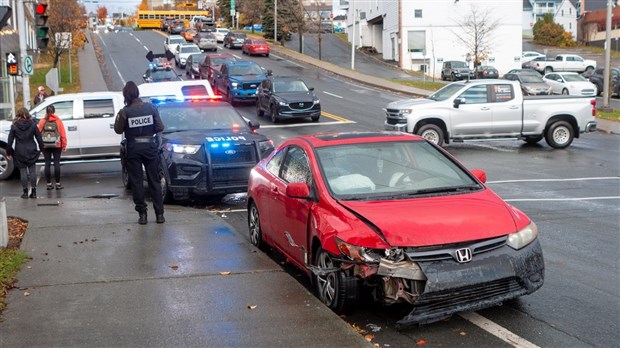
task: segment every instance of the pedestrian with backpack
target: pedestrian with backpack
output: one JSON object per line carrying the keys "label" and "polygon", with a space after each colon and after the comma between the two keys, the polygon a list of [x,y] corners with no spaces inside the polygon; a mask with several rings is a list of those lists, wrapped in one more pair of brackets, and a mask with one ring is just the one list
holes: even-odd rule
{"label": "pedestrian with backpack", "polygon": [[[60,162],[61,152],[66,152],[67,143],[66,134],[63,122],[61,120],[55,113],[55,109],[53,105],[49,105],[46,109],[46,116],[38,122],[38,130],[41,132],[43,144],[43,152],[45,163],[44,173],[47,184],[47,190],[51,190],[55,187],[57,190],[64,189],[60,182]],[[51,176],[51,166],[52,156],[54,163],[54,170],[55,186],[52,185]]]}
{"label": "pedestrian with backpack", "polygon": [[[36,124],[32,119],[27,109],[22,107],[17,112],[9,132],[7,154],[8,160],[13,159],[15,166],[19,169],[21,182],[23,189],[23,193],[21,198],[37,198],[36,189],[37,178],[36,169],[36,162],[41,152],[43,145],[41,134]],[[28,185],[30,182],[30,196]],[[15,141],[15,147],[12,146]]]}

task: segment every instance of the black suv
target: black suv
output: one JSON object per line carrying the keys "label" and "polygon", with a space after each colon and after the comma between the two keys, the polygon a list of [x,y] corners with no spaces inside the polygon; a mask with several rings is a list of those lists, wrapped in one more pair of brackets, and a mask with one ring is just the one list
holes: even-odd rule
{"label": "black suv", "polygon": [[[265,136],[255,132],[260,124],[247,121],[228,103],[211,99],[199,100],[193,97],[191,101],[160,101],[156,104],[165,127],[162,136],[160,163],[160,180],[162,184],[162,193],[165,203],[175,200],[184,201],[194,197],[218,198],[230,193],[246,192],[250,171],[257,162],[272,152],[274,143]],[[131,188],[127,173],[124,145],[120,147],[123,185],[127,188]]]}
{"label": "black suv", "polygon": [[445,80],[449,79],[452,81],[467,79],[467,78],[474,79],[474,73],[468,66],[466,62],[462,61],[445,61],[443,64],[441,74],[441,79],[445,81]]}
{"label": "black suv", "polygon": [[235,32],[230,31],[226,35],[223,40],[223,45],[224,47],[233,48],[241,48],[247,36],[245,33],[241,32]]}
{"label": "black suv", "polygon": [[321,107],[319,98],[314,94],[314,88],[309,88],[300,78],[294,77],[279,77],[269,76],[261,84],[257,90],[257,100],[256,109],[258,117],[268,114],[273,122],[275,123],[282,119],[303,118],[310,117],[313,122],[317,122],[321,114]]}
{"label": "black suv", "polygon": [[[603,93],[604,85],[604,68],[597,68],[589,76],[585,76],[591,82],[597,86],[598,95],[601,95]],[[613,67],[609,69],[611,70],[610,79],[610,96],[615,94],[620,98],[620,68],[616,68]]]}

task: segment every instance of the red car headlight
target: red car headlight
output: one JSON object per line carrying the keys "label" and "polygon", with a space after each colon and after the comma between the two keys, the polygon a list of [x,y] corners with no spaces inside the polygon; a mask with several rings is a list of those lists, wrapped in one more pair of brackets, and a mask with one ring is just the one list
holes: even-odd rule
{"label": "red car headlight", "polygon": [[538,232],[537,225],[532,221],[530,224],[520,231],[509,235],[508,238],[507,244],[514,249],[518,250],[526,246],[536,239]]}
{"label": "red car headlight", "polygon": [[356,261],[369,262],[376,263],[380,261],[380,256],[373,251],[372,249],[368,249],[364,247],[354,245],[347,243],[336,237],[335,236],[334,240],[341,254],[345,256],[351,260]]}

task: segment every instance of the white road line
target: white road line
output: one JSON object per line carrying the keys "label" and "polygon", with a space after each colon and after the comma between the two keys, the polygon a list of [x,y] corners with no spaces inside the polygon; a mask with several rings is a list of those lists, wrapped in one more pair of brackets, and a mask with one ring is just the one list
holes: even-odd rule
{"label": "white road line", "polygon": [[539,348],[536,345],[526,340],[497,324],[489,320],[474,312],[460,313],[459,315],[463,318],[469,321],[475,325],[488,332],[511,345],[518,348]]}
{"label": "white road line", "polygon": [[522,202],[533,201],[531,202],[540,201],[542,202],[547,201],[575,201],[598,200],[607,200],[620,199],[620,196],[609,196],[607,197],[589,197],[567,198],[534,198],[512,199],[504,199],[504,201],[509,202]]}
{"label": "white road line", "polygon": [[599,180],[620,180],[620,177],[586,177],[582,178],[573,178],[557,179],[559,178],[553,179],[529,179],[511,180],[489,181],[486,182],[490,184],[505,183],[529,182],[548,182],[571,181],[576,181]]}
{"label": "white road line", "polygon": [[300,124],[282,125],[262,125],[262,123],[260,127],[261,129],[266,128],[291,128],[295,127],[318,126],[322,126],[340,124],[357,123],[354,121],[333,121],[335,122],[331,122],[309,123]]}
{"label": "white road line", "polygon": [[331,96],[333,96],[337,98],[343,99],[343,97],[329,92],[324,91],[322,92]]}
{"label": "white road line", "polygon": [[[119,69],[111,55],[110,56],[110,60],[111,60],[113,65],[116,70],[116,71],[120,78],[123,85],[127,84],[126,83],[126,82],[120,73]],[[99,40],[102,42],[106,49],[107,52],[107,45],[106,45],[104,40],[103,39]],[[96,35],[100,36],[99,34]]]}

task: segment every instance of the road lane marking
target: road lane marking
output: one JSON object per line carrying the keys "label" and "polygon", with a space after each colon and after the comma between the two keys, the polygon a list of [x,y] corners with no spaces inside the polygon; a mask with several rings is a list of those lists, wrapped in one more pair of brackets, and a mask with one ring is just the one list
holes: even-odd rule
{"label": "road lane marking", "polygon": [[[126,83],[126,82],[120,73],[119,69],[111,55],[109,55],[110,59],[111,60],[114,67],[121,80],[122,84],[125,85]],[[104,40],[100,38],[100,40],[103,44],[105,47],[107,52],[107,45],[106,45]],[[101,36],[99,35],[101,34],[97,33],[98,36]]]}
{"label": "road lane marking", "polygon": [[549,201],[575,201],[598,200],[607,200],[620,199],[620,196],[606,196],[608,197],[602,196],[604,197],[589,197],[567,198],[534,198],[512,199],[504,199],[504,201],[509,202],[531,202],[542,201],[540,202]]}
{"label": "road lane marking", "polygon": [[343,97],[329,92],[323,91],[323,93],[324,93],[337,98],[343,99]]}
{"label": "road lane marking", "polygon": [[330,113],[323,111],[321,113],[322,116],[333,119],[339,121],[347,123],[357,123],[355,122],[347,119]]}
{"label": "road lane marking", "polygon": [[526,340],[497,324],[489,320],[474,312],[466,312],[458,315],[467,320],[477,326],[502,340],[506,342],[514,347],[521,348],[539,348],[538,346]]}
{"label": "road lane marking", "polygon": [[620,177],[586,177],[582,178],[571,178],[557,179],[559,178],[553,179],[523,179],[509,180],[489,181],[486,183],[490,184],[505,183],[530,182],[548,182],[571,181],[575,181],[598,180],[620,180]]}

